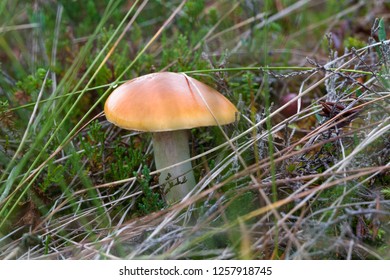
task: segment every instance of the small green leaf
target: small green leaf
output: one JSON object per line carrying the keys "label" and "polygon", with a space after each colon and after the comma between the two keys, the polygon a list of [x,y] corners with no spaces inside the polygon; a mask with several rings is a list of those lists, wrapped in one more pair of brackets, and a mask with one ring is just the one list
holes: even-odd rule
{"label": "small green leaf", "polygon": [[379,24],[378,37],[380,41],[385,41],[386,39],[386,33],[385,26],[383,18],[382,17],[379,21]]}

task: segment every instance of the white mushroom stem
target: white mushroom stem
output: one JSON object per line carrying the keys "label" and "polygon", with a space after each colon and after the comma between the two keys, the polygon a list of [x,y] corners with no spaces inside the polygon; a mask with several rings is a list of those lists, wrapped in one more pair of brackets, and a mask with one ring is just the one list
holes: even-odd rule
{"label": "white mushroom stem", "polygon": [[[157,170],[174,165],[178,163],[189,159],[190,157],[188,134],[188,130],[174,130],[176,131],[158,132],[153,132],[153,145],[155,162]],[[160,184],[165,185],[165,192],[167,190],[166,199],[169,204],[179,201],[183,198],[193,189],[196,184],[192,169],[192,165],[190,161],[186,162],[163,171],[160,173],[159,182]]]}

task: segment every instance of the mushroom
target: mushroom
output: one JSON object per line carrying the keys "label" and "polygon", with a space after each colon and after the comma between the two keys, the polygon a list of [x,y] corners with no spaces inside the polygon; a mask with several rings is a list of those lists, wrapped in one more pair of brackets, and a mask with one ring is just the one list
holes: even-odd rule
{"label": "mushroom", "polygon": [[[288,118],[297,113],[298,109],[298,104],[300,101],[300,99],[298,99],[290,104],[285,108],[281,111],[281,113],[284,117]],[[288,103],[293,99],[297,97],[297,94],[295,93],[288,93],[284,95],[283,95],[281,99],[280,100],[280,106],[283,106]]]}
{"label": "mushroom", "polygon": [[116,88],[107,99],[104,109],[107,120],[124,129],[152,132],[152,136],[155,164],[157,170],[168,168],[160,172],[159,183],[165,185],[166,199],[168,203],[173,203],[183,199],[196,185],[190,158],[188,129],[205,126],[222,125],[234,122],[236,118],[237,109],[230,101],[217,91],[195,79],[183,74],[168,72],[161,72],[146,75],[133,79]]}

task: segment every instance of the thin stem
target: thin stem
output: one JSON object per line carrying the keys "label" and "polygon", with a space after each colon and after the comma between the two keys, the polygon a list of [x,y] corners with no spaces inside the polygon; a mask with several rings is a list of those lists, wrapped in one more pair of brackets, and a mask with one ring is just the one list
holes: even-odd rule
{"label": "thin stem", "polygon": [[[188,139],[188,130],[176,130],[178,131],[158,132],[153,133],[153,144],[155,161],[157,170],[164,168],[189,159],[190,155]],[[193,189],[196,184],[192,169],[192,165],[190,161],[188,161],[174,167],[161,171],[159,178],[159,182],[161,185],[165,185],[166,199],[169,204],[179,201],[187,195]]]}

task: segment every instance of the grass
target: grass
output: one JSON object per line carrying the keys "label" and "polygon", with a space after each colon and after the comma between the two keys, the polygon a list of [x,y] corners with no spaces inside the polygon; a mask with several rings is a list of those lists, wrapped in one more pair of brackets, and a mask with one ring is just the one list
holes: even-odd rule
{"label": "grass", "polygon": [[[45,1],[33,2],[3,0],[0,4],[0,125],[0,259],[371,259],[389,259],[390,158],[389,65],[388,17],[390,6],[367,1],[146,1]],[[146,133],[122,130],[107,122],[102,112],[105,100],[115,87],[129,79],[156,71],[183,72],[216,88],[237,106],[241,116],[236,123],[222,127],[210,127],[191,130],[192,163],[198,183],[191,197],[173,205],[164,204],[162,188],[158,184],[159,170],[155,170],[150,136]],[[280,113],[290,104],[281,104],[280,99],[289,93],[298,93],[289,103],[301,100],[300,112],[287,116]]]}

